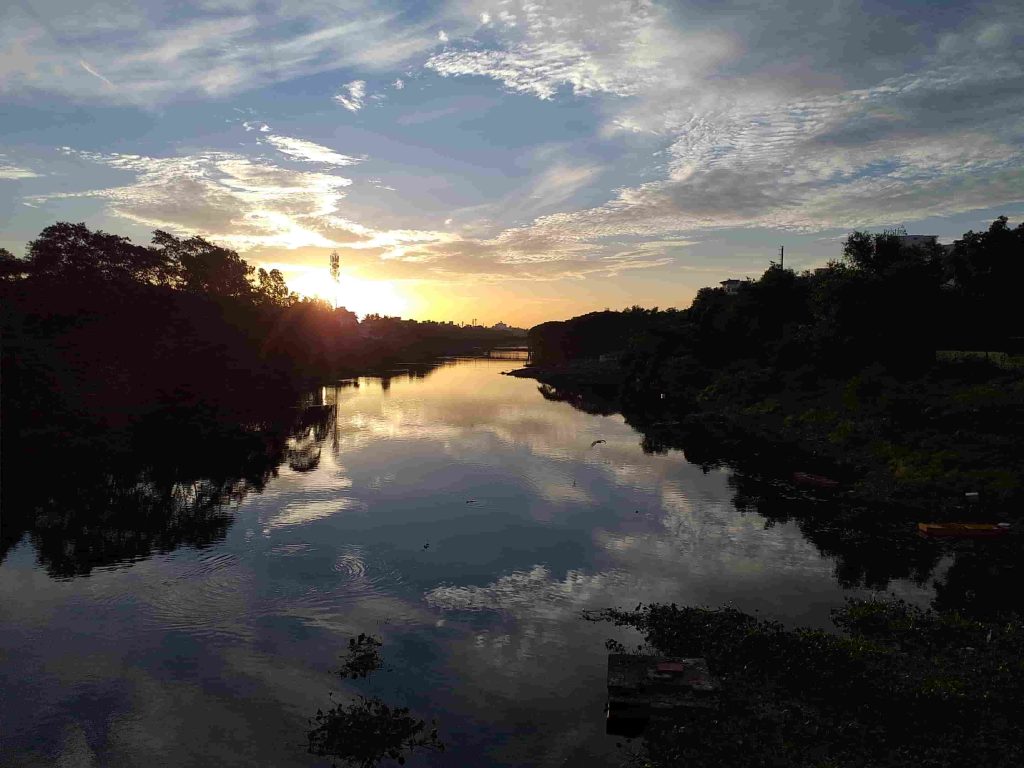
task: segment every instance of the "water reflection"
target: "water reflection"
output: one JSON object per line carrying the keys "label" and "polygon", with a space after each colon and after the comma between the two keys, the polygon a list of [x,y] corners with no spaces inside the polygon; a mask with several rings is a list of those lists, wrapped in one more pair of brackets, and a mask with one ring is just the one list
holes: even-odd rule
{"label": "water reflection", "polygon": [[[24,509],[43,509],[42,517],[23,516],[31,541],[13,549],[0,567],[0,647],[15,652],[0,662],[0,677],[24,706],[4,715],[16,764],[53,764],[74,749],[86,749],[98,765],[144,765],[156,747],[170,764],[317,765],[294,747],[333,681],[339,647],[362,632],[381,636],[391,670],[374,673],[387,705],[443,722],[448,754],[415,753],[409,763],[421,765],[615,765],[615,744],[604,736],[606,637],[619,631],[578,620],[581,610],[659,601],[716,605],[728,602],[790,621],[822,625],[846,592],[834,571],[855,547],[843,539],[824,555],[796,499],[759,504],[760,491],[725,469],[691,463],[680,452],[644,453],[640,436],[619,415],[595,416],[526,380],[499,375],[507,361],[449,361],[432,370],[418,367],[328,385],[310,393],[302,408],[271,414],[243,428],[220,430],[171,418],[136,443],[148,450],[116,452],[77,473],[56,473],[51,488],[27,488]],[[900,579],[890,571],[889,587],[919,603],[932,598],[927,554]],[[110,488],[135,489],[141,479],[155,484],[153,511],[141,515],[134,495],[118,503]],[[79,491],[61,483],[78,477],[88,507],[71,503]],[[176,502],[170,488],[205,489]],[[89,578],[56,582],[46,575],[90,574]],[[129,559],[131,569],[97,568]],[[203,514],[220,522],[204,529]]]}
{"label": "water reflection", "polygon": [[[205,549],[223,538],[232,520],[231,504],[237,505],[251,492],[260,492],[277,473],[283,456],[294,470],[312,471],[333,412],[324,408],[292,409],[268,404],[260,419],[245,423],[226,421],[207,409],[163,407],[125,429],[103,434],[65,434],[43,441],[36,439],[20,447],[10,440],[5,444],[4,502],[5,553],[27,534],[41,563],[53,577],[85,576],[95,568],[126,564],[185,546]],[[47,462],[45,476],[26,467],[42,456],[57,457]]]}
{"label": "water reflection", "polygon": [[[729,439],[692,424],[660,420],[641,410],[626,420],[641,433],[644,452],[663,456],[674,450],[682,451],[690,462],[708,471],[720,467],[730,471],[731,504],[738,510],[759,515],[767,527],[793,523],[823,556],[835,559],[835,580],[844,587],[885,591],[902,581],[922,586],[933,585],[935,592],[933,607],[988,618],[1024,610],[1024,593],[1012,586],[1024,586],[1024,540],[1016,536],[999,541],[961,542],[927,540],[917,535],[915,525],[897,510],[879,509],[866,510],[827,493],[818,496],[796,489],[788,482],[798,458],[752,440]],[[547,399],[565,402],[586,413],[604,413],[611,407],[608,402],[590,394],[560,390],[541,385],[541,394]]]}

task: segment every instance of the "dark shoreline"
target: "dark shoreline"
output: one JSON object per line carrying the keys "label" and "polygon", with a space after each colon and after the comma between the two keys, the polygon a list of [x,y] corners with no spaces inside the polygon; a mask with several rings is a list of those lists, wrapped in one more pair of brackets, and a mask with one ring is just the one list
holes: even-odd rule
{"label": "dark shoreline", "polygon": [[[658,398],[639,397],[627,390],[627,373],[618,363],[587,360],[556,365],[530,365],[506,373],[512,377],[536,379],[546,391],[545,397],[563,400],[581,409],[604,414],[621,413],[628,423],[644,435],[644,448],[656,452],[668,449],[681,449],[698,465],[727,465],[751,479],[782,485],[855,508],[884,507],[888,515],[907,522],[927,516],[933,520],[974,519],[997,522],[1024,523],[1017,487],[1002,493],[995,482],[985,489],[979,474],[983,503],[968,506],[963,493],[974,490],[962,474],[936,472],[912,483],[902,482],[895,460],[879,454],[877,445],[837,441],[833,422],[816,423],[807,416],[825,408],[842,382],[827,382],[815,391],[782,391],[768,407],[762,402],[733,402],[726,398],[701,398],[689,392],[684,399],[698,402],[696,407],[674,408]],[[937,435],[922,429],[903,435],[909,445],[917,441],[938,454],[950,447],[943,442],[970,441],[972,434]],[[837,480],[837,489],[810,488],[793,483],[793,472],[813,473]],[[923,414],[935,407],[930,401],[946,399],[949,392],[920,390],[915,404]],[[870,420],[885,421],[869,402],[856,413],[868,427]],[[1020,381],[1012,374],[1003,374],[1007,382]],[[1013,471],[993,465],[992,471]],[[984,411],[984,402],[974,411]]]}

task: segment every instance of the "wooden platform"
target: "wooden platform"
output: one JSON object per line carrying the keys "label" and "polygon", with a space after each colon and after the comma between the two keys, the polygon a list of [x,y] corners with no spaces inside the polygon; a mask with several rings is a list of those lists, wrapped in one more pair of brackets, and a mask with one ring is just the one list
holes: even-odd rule
{"label": "wooden platform", "polygon": [[628,736],[637,736],[652,717],[664,717],[690,709],[713,707],[716,701],[719,683],[711,674],[705,659],[621,654],[610,654],[608,658],[608,684],[607,733]]}

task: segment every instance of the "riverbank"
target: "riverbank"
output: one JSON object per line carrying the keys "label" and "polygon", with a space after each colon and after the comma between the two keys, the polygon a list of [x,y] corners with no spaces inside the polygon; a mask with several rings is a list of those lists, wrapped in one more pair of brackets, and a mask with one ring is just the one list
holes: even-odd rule
{"label": "riverbank", "polygon": [[[844,500],[848,505],[883,506],[933,520],[974,519],[996,522],[1020,522],[1024,479],[1016,437],[1024,431],[1024,378],[1019,371],[1009,371],[978,361],[937,363],[919,376],[898,377],[875,365],[846,378],[824,378],[805,370],[789,375],[744,363],[707,373],[707,385],[691,389],[644,385],[624,361],[585,360],[550,366],[529,366],[509,374],[534,379],[555,390],[557,398],[598,401],[606,411],[612,406],[644,435],[645,447],[653,451],[683,449],[690,460],[706,465],[729,464],[750,475],[799,487],[794,472],[823,476],[838,482],[836,489],[813,489]],[[978,493],[979,503],[967,505],[965,493]]]}
{"label": "riverbank", "polygon": [[[1019,694],[1024,682],[1021,643],[1024,627],[1018,618],[994,622],[967,620],[958,614],[924,611],[894,600],[854,600],[832,613],[839,634],[809,629],[793,629],[727,608],[715,610],[654,604],[631,611],[609,610],[588,616],[641,631],[650,651],[669,656],[705,658],[720,682],[720,693],[706,707],[651,720],[635,763],[650,768],[688,764],[734,768],[757,767],[926,766],[949,768],[972,765],[1010,768],[1021,764],[1024,714]],[[622,653],[627,649],[610,641],[609,649]]]}

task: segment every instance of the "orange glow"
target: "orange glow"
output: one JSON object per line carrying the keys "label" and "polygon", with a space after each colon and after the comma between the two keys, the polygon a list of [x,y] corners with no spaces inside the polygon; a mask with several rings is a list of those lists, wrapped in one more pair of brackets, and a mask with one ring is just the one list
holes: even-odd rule
{"label": "orange glow", "polygon": [[367,314],[377,314],[393,316],[405,316],[409,309],[410,303],[393,282],[380,280],[368,280],[343,273],[336,285],[326,270],[309,270],[287,278],[288,285],[294,291],[304,296],[321,298],[333,304],[345,307],[361,317]]}

